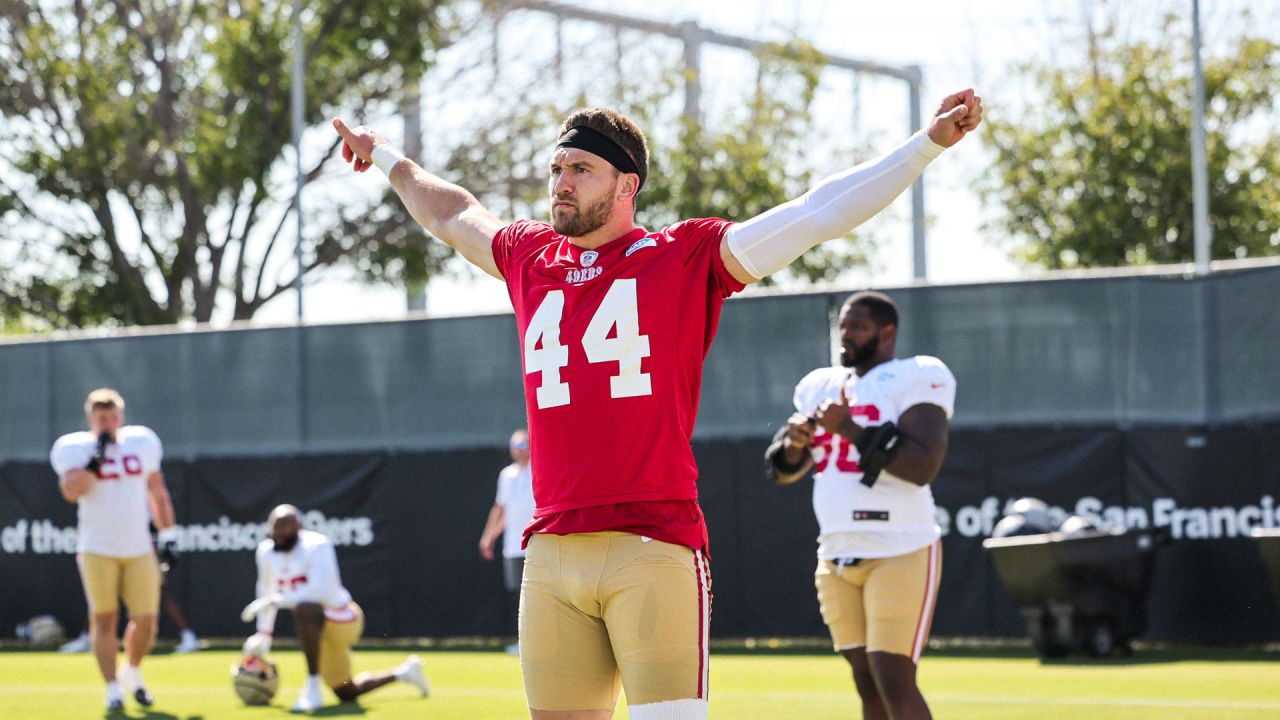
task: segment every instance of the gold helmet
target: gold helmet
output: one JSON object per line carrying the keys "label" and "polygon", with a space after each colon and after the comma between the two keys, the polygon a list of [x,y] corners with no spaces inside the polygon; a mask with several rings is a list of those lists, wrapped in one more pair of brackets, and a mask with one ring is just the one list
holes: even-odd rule
{"label": "gold helmet", "polygon": [[248,706],[268,705],[278,690],[279,678],[275,664],[253,655],[246,655],[238,665],[232,668],[233,688],[238,697]]}

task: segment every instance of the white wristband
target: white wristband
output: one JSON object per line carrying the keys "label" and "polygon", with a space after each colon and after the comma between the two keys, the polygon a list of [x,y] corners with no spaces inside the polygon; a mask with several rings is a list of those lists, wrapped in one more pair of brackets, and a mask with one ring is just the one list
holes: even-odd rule
{"label": "white wristband", "polygon": [[170,541],[177,541],[179,536],[178,529],[175,527],[167,527],[169,528],[160,529],[157,534],[157,540],[162,543]]}
{"label": "white wristband", "polygon": [[400,161],[406,159],[405,155],[387,143],[376,145],[371,155],[372,163],[389,176],[392,170]]}

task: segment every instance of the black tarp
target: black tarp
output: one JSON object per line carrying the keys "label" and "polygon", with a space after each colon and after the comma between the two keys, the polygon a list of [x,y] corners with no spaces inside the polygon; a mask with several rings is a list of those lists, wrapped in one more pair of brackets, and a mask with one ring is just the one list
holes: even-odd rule
{"label": "black tarp", "polygon": [[[981,545],[1008,500],[1031,494],[1069,512],[1080,506],[1103,515],[1105,507],[1135,522],[1172,524],[1174,540],[1157,561],[1147,638],[1170,641],[1238,643],[1280,640],[1280,616],[1254,543],[1246,537],[1251,526],[1280,526],[1280,424],[1214,429],[1009,428],[997,430],[956,430],[935,492],[945,520],[944,567],[934,633],[940,636],[1017,636],[1024,628]],[[275,503],[292,502],[308,513],[306,521],[336,538],[343,579],[366,611],[368,636],[464,636],[508,633],[511,625],[503,604],[500,567],[477,556],[477,540],[493,496],[496,473],[507,462],[502,448],[432,452],[346,454],[169,461],[164,468],[183,532],[184,556],[169,580],[199,633],[222,636],[248,633],[236,614],[253,595],[253,547],[261,535],[260,522]],[[823,634],[811,578],[817,529],[811,507],[811,480],[780,488],[765,482],[761,458],[766,438],[695,442],[702,500],[710,529],[715,600],[712,632],[718,636],[819,636]],[[74,507],[60,499],[52,471],[42,463],[0,464],[0,628],[10,628],[30,616],[51,611],[73,630],[81,625],[85,606],[64,530],[50,536],[46,529],[74,527]]]}

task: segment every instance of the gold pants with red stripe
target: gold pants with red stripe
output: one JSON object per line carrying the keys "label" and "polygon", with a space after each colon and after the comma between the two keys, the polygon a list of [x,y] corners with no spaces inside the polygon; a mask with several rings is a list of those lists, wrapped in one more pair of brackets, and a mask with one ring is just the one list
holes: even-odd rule
{"label": "gold pants with red stripe", "polygon": [[707,647],[710,606],[710,578],[704,553],[687,548],[618,531],[560,536],[535,534],[529,542],[521,591],[519,630],[522,668],[529,708],[544,710],[613,710],[621,687],[632,705],[707,697],[708,662]]}
{"label": "gold pants with red stripe", "polygon": [[364,616],[362,609],[355,602],[351,602],[344,608],[325,608],[326,617],[321,636],[319,660],[319,669],[323,680],[328,687],[336,689],[353,678],[351,649],[359,640],[363,632]]}
{"label": "gold pants with red stripe", "polygon": [[854,565],[838,566],[830,561],[820,560],[814,577],[821,611],[837,651],[865,647],[870,652],[888,652],[907,656],[918,663],[928,636],[935,607],[941,568],[941,545],[940,541],[901,556],[863,560]]}

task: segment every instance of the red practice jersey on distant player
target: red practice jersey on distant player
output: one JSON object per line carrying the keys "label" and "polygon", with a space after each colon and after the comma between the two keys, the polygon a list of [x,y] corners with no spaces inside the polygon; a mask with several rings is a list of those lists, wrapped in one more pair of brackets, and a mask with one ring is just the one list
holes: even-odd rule
{"label": "red practice jersey on distant player", "polygon": [[720,241],[732,223],[718,219],[688,220],[648,234],[641,227],[592,251],[578,248],[543,222],[518,221],[497,232],[492,245],[496,265],[507,281],[521,341],[530,437],[536,513],[526,533],[566,534],[618,530],[701,549],[706,543],[706,530],[697,501],[697,471],[690,444],[697,412],[703,363],[716,331],[724,299],[745,287],[731,276],[720,257]]}

